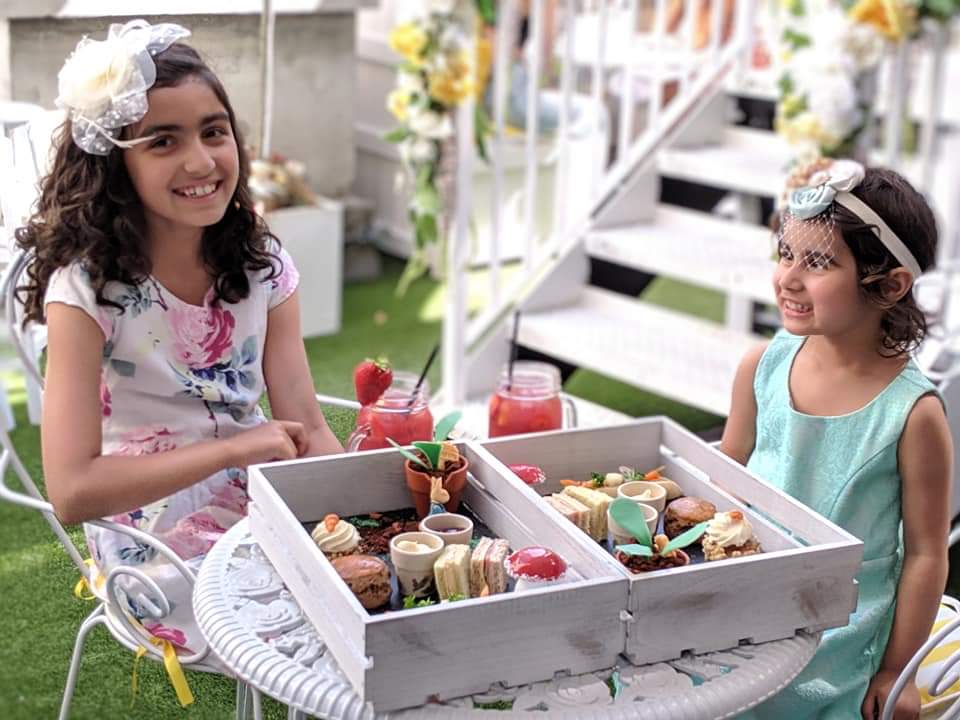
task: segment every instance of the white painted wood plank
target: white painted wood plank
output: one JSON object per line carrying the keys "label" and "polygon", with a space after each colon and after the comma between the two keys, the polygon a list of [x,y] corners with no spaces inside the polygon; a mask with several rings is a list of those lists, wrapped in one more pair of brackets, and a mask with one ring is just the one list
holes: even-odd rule
{"label": "white painted wood plank", "polygon": [[403,480],[401,456],[394,449],[254,466],[251,473],[252,531],[356,689],[381,711],[422,704],[430,694],[446,698],[482,691],[495,681],[528,682],[549,679],[558,669],[578,673],[612,666],[625,644],[626,630],[620,614],[628,602],[627,580],[594,548],[585,547],[572,530],[553,522],[534,501],[520,499],[508,508],[489,489],[514,489],[501,475],[508,472],[481,450],[461,444],[475,474],[464,496],[488,523],[515,548],[532,543],[547,545],[569,560],[573,581],[563,585],[396,613],[370,615],[358,603],[300,525],[332,511],[343,515],[410,506],[411,502]]}
{"label": "white painted wood plank", "polygon": [[762,338],[729,330],[719,325],[637,301],[608,291],[587,287],[576,304],[546,312],[524,314],[518,341],[523,345],[633,385],[720,415],[728,414],[732,385],[737,365],[745,352]]}
{"label": "white painted wood plank", "polygon": [[653,222],[591,232],[586,239],[587,252],[593,257],[613,263],[682,280],[706,287],[747,297],[758,302],[771,303],[775,301],[771,280],[774,264],[772,259],[773,241],[770,231],[760,226],[719,218],[709,214],[660,203],[656,209]]}
{"label": "white painted wood plank", "polygon": [[724,130],[721,144],[686,148],[673,147],[661,151],[658,161],[658,170],[666,177],[767,197],[777,196],[783,186],[794,151],[783,138],[773,132],[743,127],[729,127]]}
{"label": "white painted wood plank", "polygon": [[[688,495],[705,497],[722,510],[739,508],[747,513],[766,552],[759,555],[638,575],[627,574],[631,582],[627,652],[632,661],[643,663],[675,658],[687,650],[702,652],[734,647],[742,640],[763,641],[792,636],[798,629],[820,630],[845,624],[856,603],[855,577],[862,554],[862,543],[794,501],[779,507],[776,519],[792,532],[796,523],[806,528],[800,535],[814,538],[815,546],[804,546],[749,509],[756,498],[779,493],[702,441],[665,418],[654,417],[614,427],[548,433],[487,441],[480,444],[504,463],[529,463],[541,466],[547,474],[547,482],[536,490],[541,493],[556,492],[563,477],[586,478],[590,472],[608,472],[623,464],[643,470],[666,463],[668,476],[676,480]],[[726,478],[736,477],[737,497],[730,495],[711,479],[721,467]],[[752,506],[771,507],[770,500]],[[528,496],[535,490],[521,486]]]}

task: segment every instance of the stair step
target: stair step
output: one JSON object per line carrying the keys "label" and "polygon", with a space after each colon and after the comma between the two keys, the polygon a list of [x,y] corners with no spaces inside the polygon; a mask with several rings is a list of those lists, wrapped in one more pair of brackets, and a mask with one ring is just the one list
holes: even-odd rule
{"label": "stair step", "polygon": [[519,344],[632,385],[719,415],[728,415],[733,378],[740,359],[749,348],[764,338],[730,330],[722,326],[593,287],[587,287],[576,304],[539,313],[524,314],[519,332]]}
{"label": "stair step", "polygon": [[672,147],[662,150],[658,159],[658,170],[662,176],[764,197],[774,197],[780,192],[795,152],[782,137],[770,131],[744,127],[728,127],[723,130],[722,139],[719,144],[685,148]]}
{"label": "stair step", "polygon": [[774,265],[772,259],[773,246],[770,231],[760,226],[723,219],[701,212],[664,204],[659,204],[652,222],[590,232],[586,239],[587,252],[594,258],[650,273],[666,276],[766,303],[774,302],[771,277]]}

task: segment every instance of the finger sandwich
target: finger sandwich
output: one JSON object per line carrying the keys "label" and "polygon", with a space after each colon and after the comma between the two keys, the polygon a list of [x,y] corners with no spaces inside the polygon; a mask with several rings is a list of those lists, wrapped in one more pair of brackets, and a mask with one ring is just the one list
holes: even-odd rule
{"label": "finger sandwich", "polygon": [[602,541],[607,538],[607,512],[609,505],[613,502],[613,498],[602,492],[581,486],[568,486],[563,489],[562,494],[573,498],[589,509],[587,534],[595,540]]}
{"label": "finger sandwich", "polygon": [[485,586],[489,594],[493,594],[505,592],[507,587],[507,579],[505,561],[509,553],[508,541],[501,538],[493,539],[489,537],[482,537],[473,550],[470,562],[470,596],[480,597]]}
{"label": "finger sandwich", "polygon": [[553,494],[555,495],[545,496],[544,500],[562,515],[569,520],[575,525],[585,532],[589,531],[589,518],[590,512],[588,507],[574,498],[563,494]]}
{"label": "finger sandwich", "polygon": [[451,544],[446,546],[434,564],[434,570],[437,592],[441,600],[445,600],[454,595],[461,595],[465,597],[470,597],[470,565],[471,553],[469,545],[457,544]]}

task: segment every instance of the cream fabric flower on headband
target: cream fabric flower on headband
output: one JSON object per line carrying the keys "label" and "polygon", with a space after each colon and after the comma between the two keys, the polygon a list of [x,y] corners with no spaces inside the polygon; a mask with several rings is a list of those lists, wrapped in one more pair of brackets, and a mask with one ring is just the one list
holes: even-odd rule
{"label": "cream fabric flower on headband", "polygon": [[172,23],[152,25],[143,20],[133,20],[123,25],[111,24],[106,40],[96,41],[84,36],[60,71],[56,105],[67,110],[72,121],[72,136],[75,143],[86,152],[106,156],[114,146],[129,147],[147,138],[130,141],[119,141],[121,128],[141,119],[147,112],[146,92],[156,82],[156,67],[152,58],[179,39],[191,35],[187,29]]}
{"label": "cream fabric flower on headband", "polygon": [[861,164],[850,160],[835,160],[827,168],[819,170],[811,176],[806,187],[797,189],[790,193],[787,206],[790,215],[802,219],[808,219],[824,213],[839,193],[852,191],[865,178],[865,170]]}
{"label": "cream fabric flower on headband", "polygon": [[129,83],[135,68],[133,59],[127,47],[120,43],[89,41],[80,44],[59,73],[59,94],[56,102],[58,106],[71,108],[95,119],[104,112],[114,97],[122,95]]}

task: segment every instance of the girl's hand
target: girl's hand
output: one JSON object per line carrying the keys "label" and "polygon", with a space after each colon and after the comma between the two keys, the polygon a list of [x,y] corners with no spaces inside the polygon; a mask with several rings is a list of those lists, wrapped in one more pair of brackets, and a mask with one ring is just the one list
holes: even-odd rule
{"label": "girl's hand", "polygon": [[[861,709],[864,720],[874,720],[879,717],[896,680],[900,673],[894,671],[881,669],[872,679],[863,702]],[[912,679],[905,685],[896,702],[893,715],[894,720],[914,720],[919,717],[920,709],[920,695],[915,683]]]}
{"label": "girl's hand", "polygon": [[289,460],[302,456],[307,450],[308,445],[306,433],[302,424],[298,422],[271,420],[252,429],[239,433],[226,441],[231,443],[235,465],[243,467],[249,465],[280,460]]}

